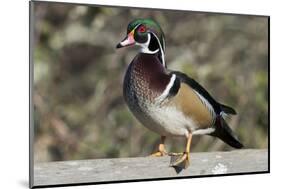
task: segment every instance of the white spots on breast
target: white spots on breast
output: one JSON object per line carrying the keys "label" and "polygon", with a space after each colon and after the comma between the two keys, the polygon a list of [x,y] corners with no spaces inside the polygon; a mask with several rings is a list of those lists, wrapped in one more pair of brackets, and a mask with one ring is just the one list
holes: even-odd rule
{"label": "white spots on breast", "polygon": [[221,163],[219,163],[210,171],[214,174],[223,174],[227,173],[228,168],[227,167],[227,166]]}

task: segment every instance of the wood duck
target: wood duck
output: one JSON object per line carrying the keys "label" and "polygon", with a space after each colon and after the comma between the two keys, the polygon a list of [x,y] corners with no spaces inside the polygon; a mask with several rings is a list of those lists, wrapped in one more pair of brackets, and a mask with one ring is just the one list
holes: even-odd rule
{"label": "wood duck", "polygon": [[[224,120],[224,115],[237,114],[234,109],[218,102],[196,81],[185,74],[178,71],[171,71],[166,68],[165,57],[165,41],[164,34],[159,24],[155,21],[151,19],[136,19],[129,23],[127,30],[127,36],[115,48],[119,48],[136,45],[140,47],[140,51],[134,58],[128,67],[124,78],[123,87],[123,92],[124,98],[129,108],[136,118],[147,128],[161,135],[161,141],[157,152],[151,155],[159,157],[165,155],[176,155],[181,154],[177,160],[170,165],[177,166],[184,162],[184,168],[188,167],[190,158],[190,147],[193,135],[209,135],[220,138],[222,141],[235,148],[242,148],[243,146],[237,137]],[[170,136],[180,136],[186,138],[186,147],[184,153],[167,153],[164,146],[165,139]]]}

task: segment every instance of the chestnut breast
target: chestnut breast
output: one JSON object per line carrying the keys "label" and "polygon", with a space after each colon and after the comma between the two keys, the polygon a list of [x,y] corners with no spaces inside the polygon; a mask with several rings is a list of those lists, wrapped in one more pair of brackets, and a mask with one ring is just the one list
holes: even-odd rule
{"label": "chestnut breast", "polygon": [[164,91],[170,80],[170,75],[166,74],[164,68],[159,60],[156,55],[151,54],[139,53],[132,61],[129,66],[126,73],[124,80],[123,91],[124,97],[127,103],[153,103],[154,99],[158,96]]}

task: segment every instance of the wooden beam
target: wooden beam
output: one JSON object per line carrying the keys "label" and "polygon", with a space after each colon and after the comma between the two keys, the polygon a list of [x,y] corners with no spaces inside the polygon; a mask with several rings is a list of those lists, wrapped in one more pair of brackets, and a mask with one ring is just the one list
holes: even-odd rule
{"label": "wooden beam", "polygon": [[36,163],[34,166],[34,186],[54,185],[71,184],[100,182],[111,181],[147,179],[159,178],[176,177],[201,176],[206,175],[214,175],[240,173],[259,172],[268,172],[268,150],[266,149],[258,150],[248,149],[246,150],[237,150],[226,152],[215,152],[195,153],[191,153],[191,164],[188,169],[184,169],[169,167],[171,157],[147,157],[127,158],[105,159],[78,160],[74,161],[51,162],[43,163]]}

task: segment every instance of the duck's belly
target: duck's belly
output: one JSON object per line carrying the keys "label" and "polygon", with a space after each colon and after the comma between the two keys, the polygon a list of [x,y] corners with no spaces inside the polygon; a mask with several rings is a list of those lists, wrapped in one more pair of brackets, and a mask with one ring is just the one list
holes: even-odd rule
{"label": "duck's belly", "polygon": [[187,136],[188,132],[195,130],[196,126],[196,125],[193,120],[183,115],[176,107],[172,106],[162,106],[162,107],[158,105],[145,103],[141,103],[141,105],[138,101],[138,103],[128,103],[128,105],[130,109],[137,119],[147,128],[161,135],[166,136]]}
{"label": "duck's belly", "polygon": [[155,125],[149,125],[144,123],[146,127],[152,130],[155,128],[158,133],[166,136],[168,135],[183,136],[187,136],[188,133],[194,130],[195,130],[196,126],[195,122],[190,118],[185,116],[174,106],[163,106],[153,105],[149,107],[148,106],[147,113],[154,122],[155,122]]}
{"label": "duck's belly", "polygon": [[178,111],[176,107],[172,106],[166,107],[153,106],[149,106],[146,108],[141,108],[137,110],[136,108],[132,109],[130,108],[133,113],[138,120],[147,128],[163,136],[182,136],[186,137],[190,132],[194,135],[200,135],[209,134],[213,132],[215,128],[211,127],[199,129],[198,124],[190,117],[184,116],[182,112]]}

